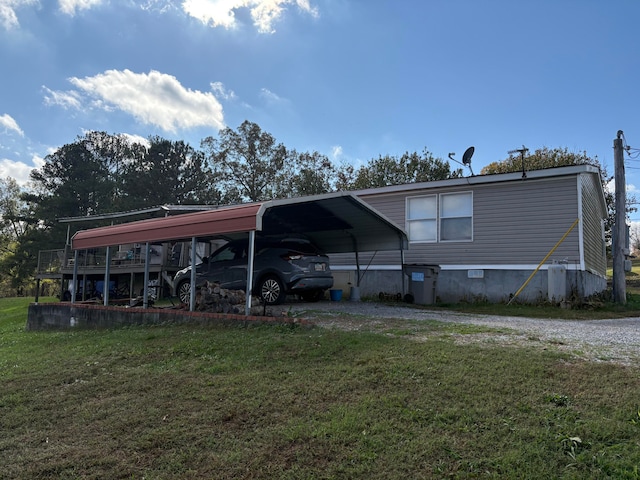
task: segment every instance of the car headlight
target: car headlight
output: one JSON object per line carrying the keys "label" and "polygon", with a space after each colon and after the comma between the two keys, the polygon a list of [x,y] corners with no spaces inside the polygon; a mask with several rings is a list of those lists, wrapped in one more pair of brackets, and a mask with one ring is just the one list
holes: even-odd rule
{"label": "car headlight", "polygon": [[187,267],[180,270],[174,275],[174,278],[176,278],[185,274],[190,271],[191,267]]}

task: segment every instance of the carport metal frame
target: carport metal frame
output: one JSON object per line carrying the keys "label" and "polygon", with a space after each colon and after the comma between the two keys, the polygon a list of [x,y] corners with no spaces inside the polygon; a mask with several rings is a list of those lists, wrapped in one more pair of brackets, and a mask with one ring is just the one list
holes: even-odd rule
{"label": "carport metal frame", "polygon": [[[107,260],[105,270],[105,286],[109,280],[109,258],[111,246],[130,243],[145,244],[145,264],[150,264],[150,243],[191,239],[191,265],[196,265],[196,243],[198,239],[213,238],[237,238],[249,234],[249,243],[245,313],[249,316],[253,284],[256,232],[266,235],[283,234],[305,234],[327,253],[339,253],[356,252],[356,264],[360,251],[400,250],[402,260],[408,244],[406,232],[397,225],[353,194],[348,192],[337,192],[327,194],[222,207],[209,210],[167,217],[135,221],[127,223],[79,231],[71,238],[71,246],[77,256],[78,250],[102,247],[107,247]],[[191,268],[191,282],[190,311],[195,309],[196,268]],[[147,289],[144,288],[143,307],[148,305]],[[104,288],[104,305],[108,304],[108,288]],[[73,284],[77,284],[77,271],[74,267]],[[145,272],[145,286],[148,282],[148,268]],[[75,294],[70,301],[75,302]]]}

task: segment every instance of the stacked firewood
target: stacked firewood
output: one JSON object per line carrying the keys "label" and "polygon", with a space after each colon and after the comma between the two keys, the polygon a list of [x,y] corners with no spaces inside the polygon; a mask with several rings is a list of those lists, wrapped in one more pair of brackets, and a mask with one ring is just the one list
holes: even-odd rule
{"label": "stacked firewood", "polygon": [[[201,287],[199,292],[196,292],[196,310],[217,313],[245,314],[246,294],[244,290],[232,290],[221,288],[218,283],[208,282]],[[261,315],[270,315],[258,297],[252,295],[251,302],[250,315],[260,316]]]}

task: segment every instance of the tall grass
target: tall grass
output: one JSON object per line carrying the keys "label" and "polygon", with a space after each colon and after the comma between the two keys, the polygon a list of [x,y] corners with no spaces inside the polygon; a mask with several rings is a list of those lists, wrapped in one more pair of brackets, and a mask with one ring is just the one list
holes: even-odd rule
{"label": "tall grass", "polygon": [[640,381],[637,368],[604,363],[585,363],[554,351],[552,347],[535,349],[454,343],[450,328],[432,322],[393,332],[351,332],[277,327],[233,328],[169,326],[86,331],[26,332],[26,301],[2,299],[0,303],[0,477],[12,479],[131,479],[210,479],[575,478],[637,478],[640,461]]}

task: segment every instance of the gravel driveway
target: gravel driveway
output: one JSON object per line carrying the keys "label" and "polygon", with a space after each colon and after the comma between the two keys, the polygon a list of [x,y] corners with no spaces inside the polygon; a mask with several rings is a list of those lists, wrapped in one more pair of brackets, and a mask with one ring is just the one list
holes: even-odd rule
{"label": "gravel driveway", "polygon": [[308,319],[320,326],[328,328],[355,329],[379,326],[392,319],[403,319],[415,321],[426,320],[434,320],[459,324],[470,324],[496,328],[496,333],[458,334],[454,336],[458,342],[467,343],[471,341],[529,346],[544,348],[554,348],[569,352],[578,357],[596,361],[610,361],[630,365],[640,365],[640,318],[609,319],[581,321],[575,320],[536,319],[532,318],[496,316],[425,310],[402,305],[388,305],[372,302],[345,302],[294,303],[288,307],[288,314]]}

